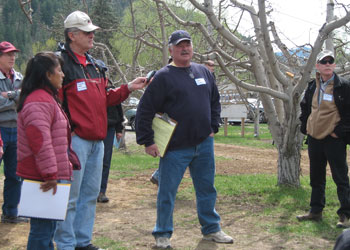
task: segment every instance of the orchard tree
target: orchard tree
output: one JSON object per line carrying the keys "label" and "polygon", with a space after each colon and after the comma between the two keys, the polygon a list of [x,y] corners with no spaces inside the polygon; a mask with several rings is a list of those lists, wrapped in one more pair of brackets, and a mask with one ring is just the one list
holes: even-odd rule
{"label": "orchard tree", "polygon": [[[268,2],[264,0],[257,0],[257,6],[244,4],[243,2],[234,0],[228,1],[219,1],[219,5],[214,7],[211,0],[205,0],[201,2],[194,0],[189,0],[193,8],[205,14],[216,34],[211,34],[205,24],[187,19],[180,18],[175,11],[178,1],[153,0],[157,5],[161,4],[162,10],[172,17],[176,22],[186,29],[201,31],[203,38],[210,46],[211,50],[201,56],[216,60],[225,76],[234,84],[247,90],[258,92],[267,117],[270,131],[278,152],[278,185],[300,186],[300,154],[303,136],[299,131],[299,119],[300,109],[299,105],[301,98],[314,67],[317,55],[321,50],[324,42],[330,35],[332,31],[347,24],[350,20],[350,6],[342,5],[345,10],[346,14],[336,20],[326,21],[319,31],[318,36],[313,45],[310,45],[309,57],[302,61],[283,44],[273,22],[268,22],[268,12],[274,11],[264,5]],[[231,27],[225,20],[222,15],[223,10],[233,13],[232,9],[239,9],[243,12],[249,13],[254,30],[254,36],[248,39],[240,36],[236,31],[238,27]],[[237,74],[238,70],[252,72],[255,81],[251,83],[241,79]],[[279,60],[275,53],[277,48],[282,52],[284,60]],[[194,43],[194,50],[198,45]]]}

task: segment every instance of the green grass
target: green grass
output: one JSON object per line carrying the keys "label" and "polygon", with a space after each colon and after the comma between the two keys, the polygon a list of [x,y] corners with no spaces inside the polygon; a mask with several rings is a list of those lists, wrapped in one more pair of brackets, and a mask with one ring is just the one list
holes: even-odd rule
{"label": "green grass", "polygon": [[[308,211],[311,192],[308,176],[301,177],[301,184],[300,188],[283,187],[277,186],[277,176],[266,174],[256,174],[252,175],[216,175],[215,183],[218,193],[218,206],[220,206],[220,201],[224,201],[223,206],[228,206],[237,207],[241,206],[246,207],[242,212],[249,216],[258,218],[255,226],[272,234],[279,234],[288,237],[297,238],[307,236],[321,238],[328,240],[335,241],[336,237],[341,233],[341,229],[338,229],[334,226],[338,219],[336,212],[339,207],[339,203],[337,198],[336,187],[331,177],[327,177],[327,184],[326,191],[327,203],[324,212],[324,219],[321,223],[307,222],[299,223],[295,217]],[[257,140],[253,134],[253,127],[248,125],[245,132],[245,138],[240,138],[240,126],[229,126],[228,134],[227,138],[223,136],[223,128],[215,137],[216,142],[263,148],[272,148],[270,134],[265,124],[261,126],[261,139]],[[158,160],[145,155],[142,150],[129,156],[124,156],[120,152],[115,154],[113,172],[120,174],[123,173],[135,174],[144,170],[144,169],[157,168]],[[177,200],[195,200],[195,195],[194,190],[192,185],[181,185],[177,195]],[[188,184],[192,180],[184,178],[183,183]],[[225,213],[230,213],[230,211],[225,211]]]}
{"label": "green grass", "polygon": [[253,147],[264,148],[276,148],[272,144],[272,138],[269,130],[267,124],[260,124],[260,134],[258,139],[254,135],[254,124],[250,123],[246,123],[244,130],[244,137],[241,136],[241,125],[227,126],[227,136],[224,136],[224,127],[220,127],[218,132],[215,136],[215,142],[219,143],[230,144]]}
{"label": "green grass", "polygon": [[[335,227],[338,217],[336,212],[339,207],[339,203],[337,198],[336,187],[331,177],[327,177],[327,184],[326,191],[327,203],[324,212],[323,221],[319,223],[311,222],[307,222],[299,223],[296,219],[297,215],[306,213],[309,209],[311,190],[309,183],[309,177],[301,177],[301,188],[284,187],[276,186],[277,178],[275,175],[261,174],[253,175],[217,175],[215,179],[215,185],[218,192],[218,200],[224,203],[220,210],[230,214],[230,211],[225,211],[225,207],[243,207],[242,213],[252,217],[259,218],[256,222],[256,227],[274,234],[282,234],[291,237],[302,237],[306,236],[317,237],[333,241],[343,231]],[[189,186],[178,190],[177,200],[188,200],[195,199],[194,187]],[[221,206],[219,201],[218,206]],[[188,180],[182,180],[187,182]]]}
{"label": "green grass", "polygon": [[134,176],[134,175],[147,169],[153,169],[158,167],[159,158],[154,158],[149,156],[144,153],[144,149],[140,146],[133,145],[128,147],[127,154],[123,151],[114,151],[111,163],[110,174],[109,178],[118,179],[126,177]]}
{"label": "green grass", "polygon": [[124,246],[123,247],[123,242],[117,242],[106,237],[99,237],[94,240],[94,244],[100,247],[101,248],[111,250],[128,250],[128,248]]}
{"label": "green grass", "polygon": [[[254,174],[250,175],[216,175],[215,184],[219,195],[218,200],[222,200],[226,204],[228,200],[232,206],[244,205],[249,208],[241,212],[246,212],[252,216],[256,216],[260,218],[257,223],[256,226],[273,234],[286,234],[292,237],[301,237],[306,235],[331,240],[335,240],[336,236],[340,234],[341,230],[334,227],[338,219],[336,212],[339,206],[335,185],[331,177],[327,177],[327,184],[326,191],[327,203],[324,212],[324,217],[323,221],[319,223],[308,222],[298,223],[295,217],[308,211],[311,192],[308,176],[301,177],[301,184],[300,188],[283,187],[277,186],[277,176],[266,174]],[[158,159],[146,155],[142,148],[136,148],[132,154],[125,154],[121,152],[114,152],[111,173],[111,174],[119,178],[135,175],[142,172],[147,169],[156,169],[158,166]],[[195,195],[193,185],[188,185],[192,180],[184,178],[177,195],[177,200],[195,200]],[[231,131],[235,131],[236,127],[233,127]],[[235,144],[236,138],[231,143]]]}

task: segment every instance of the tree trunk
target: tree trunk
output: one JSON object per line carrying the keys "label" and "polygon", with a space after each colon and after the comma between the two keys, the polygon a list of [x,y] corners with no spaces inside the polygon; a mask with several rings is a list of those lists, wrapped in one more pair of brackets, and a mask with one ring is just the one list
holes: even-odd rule
{"label": "tree trunk", "polygon": [[[278,154],[278,185],[283,185],[296,187],[300,187],[300,174],[301,170],[300,166],[301,152],[301,143],[298,139],[294,141],[294,145],[290,145],[289,150],[284,150],[285,147],[281,146],[277,146]],[[296,138],[301,138],[300,136],[296,135]]]}

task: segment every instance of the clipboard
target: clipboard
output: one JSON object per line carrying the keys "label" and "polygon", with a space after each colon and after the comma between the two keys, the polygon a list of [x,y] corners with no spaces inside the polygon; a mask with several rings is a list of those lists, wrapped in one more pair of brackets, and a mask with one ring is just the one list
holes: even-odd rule
{"label": "clipboard", "polygon": [[52,189],[44,193],[40,188],[40,184],[43,183],[39,181],[27,180],[23,180],[21,192],[20,202],[18,208],[18,216],[33,218],[37,218],[57,220],[61,221],[65,220],[68,204],[70,189],[71,184],[57,183],[57,191],[55,195],[51,194],[54,192]]}
{"label": "clipboard", "polygon": [[166,113],[160,114],[162,113],[156,113],[155,117],[153,119],[152,124],[152,128],[154,132],[154,139],[155,143],[157,146],[160,153],[160,157],[163,157],[166,151],[172,136],[174,132],[177,125],[177,122],[169,117]]}

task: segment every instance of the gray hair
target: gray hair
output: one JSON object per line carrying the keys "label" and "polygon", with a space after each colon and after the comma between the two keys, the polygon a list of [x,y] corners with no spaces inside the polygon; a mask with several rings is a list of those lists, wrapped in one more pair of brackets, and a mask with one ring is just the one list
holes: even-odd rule
{"label": "gray hair", "polygon": [[81,30],[75,27],[71,27],[73,28],[66,28],[64,31],[65,40],[67,44],[71,43],[72,42],[68,35],[69,32],[76,32]]}

